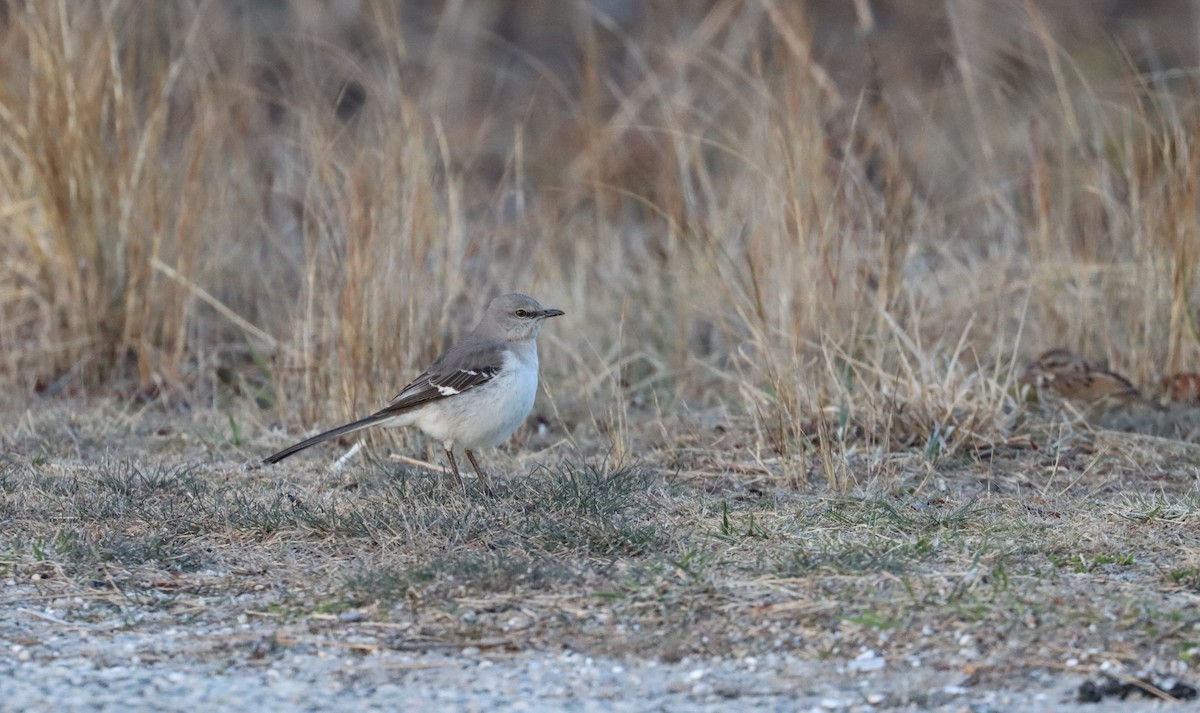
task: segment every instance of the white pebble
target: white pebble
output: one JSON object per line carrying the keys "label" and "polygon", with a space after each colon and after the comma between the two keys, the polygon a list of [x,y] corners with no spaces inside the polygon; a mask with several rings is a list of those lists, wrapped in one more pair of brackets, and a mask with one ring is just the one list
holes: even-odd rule
{"label": "white pebble", "polygon": [[852,671],[875,671],[884,668],[887,660],[882,657],[877,656],[874,651],[867,650],[848,663],[847,668]]}

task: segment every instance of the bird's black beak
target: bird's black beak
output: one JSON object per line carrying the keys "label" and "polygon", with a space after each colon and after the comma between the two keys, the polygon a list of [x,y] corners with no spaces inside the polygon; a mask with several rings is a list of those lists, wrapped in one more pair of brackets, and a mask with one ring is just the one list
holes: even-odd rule
{"label": "bird's black beak", "polygon": [[552,309],[544,309],[541,313],[540,317],[544,319],[552,317],[561,316],[565,314],[562,310],[556,309],[550,308]]}

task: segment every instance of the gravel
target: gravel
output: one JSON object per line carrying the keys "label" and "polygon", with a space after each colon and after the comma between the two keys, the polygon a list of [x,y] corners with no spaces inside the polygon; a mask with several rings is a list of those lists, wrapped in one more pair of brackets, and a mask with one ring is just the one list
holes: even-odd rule
{"label": "gravel", "polygon": [[990,690],[968,682],[961,671],[942,671],[884,659],[867,650],[843,661],[809,661],[782,654],[734,659],[686,659],[676,662],[595,657],[572,651],[530,650],[511,652],[472,647],[430,651],[406,651],[356,644],[368,639],[350,617],[338,637],[324,636],[307,642],[293,633],[281,637],[278,624],[253,618],[230,622],[208,619],[181,627],[179,615],[138,608],[118,613],[48,605],[32,596],[26,601],[10,582],[0,609],[0,709],[75,711],[353,711],[376,710],[437,711],[712,711],[745,709],[769,711],[964,711],[973,713],[1051,710],[1135,713],[1162,708],[1151,701],[1114,700],[1092,705],[1073,702],[1082,675],[1035,671],[1012,674],[1011,690]]}

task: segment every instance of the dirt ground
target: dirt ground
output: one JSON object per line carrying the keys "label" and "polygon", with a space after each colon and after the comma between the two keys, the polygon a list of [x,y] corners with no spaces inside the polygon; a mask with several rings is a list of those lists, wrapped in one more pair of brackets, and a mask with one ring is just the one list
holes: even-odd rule
{"label": "dirt ground", "polygon": [[[829,490],[816,455],[783,459],[739,451],[737,422],[664,424],[654,438],[688,447],[648,449],[646,457],[621,463],[544,438],[527,438],[521,450],[489,455],[497,493],[488,499],[472,481],[466,493],[453,490],[444,474],[385,458],[391,447],[372,447],[336,473],[327,468],[345,449],[318,449],[279,466],[248,470],[251,460],[288,438],[259,428],[247,442],[229,414],[126,411],[114,403],[49,402],[8,414],[0,488],[5,634],[12,660],[42,663],[112,651],[96,642],[126,640],[142,666],[187,661],[255,666],[296,656],[349,656],[360,663],[403,656],[454,680],[443,660],[520,662],[575,656],[628,670],[650,665],[685,676],[710,667],[733,681],[759,682],[758,662],[771,661],[780,702],[811,692],[816,703],[917,709],[1008,694],[1071,699],[1081,682],[1107,671],[1126,682],[1149,674],[1160,685],[1197,684],[1193,669],[1200,647],[1199,448],[1182,442],[1048,425],[984,452],[937,460],[916,452],[874,453],[864,446],[840,453],[856,484],[843,493]],[[699,706],[720,691],[686,686],[675,691]],[[839,697],[849,681],[870,681],[859,699]]]}

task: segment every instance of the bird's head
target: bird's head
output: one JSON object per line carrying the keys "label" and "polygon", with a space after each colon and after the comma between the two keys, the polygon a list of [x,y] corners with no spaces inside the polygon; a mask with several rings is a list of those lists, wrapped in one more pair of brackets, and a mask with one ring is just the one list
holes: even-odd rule
{"label": "bird's head", "polygon": [[518,340],[534,338],[540,333],[541,327],[545,319],[563,315],[563,310],[543,307],[537,300],[519,293],[511,293],[494,298],[489,305],[480,326],[494,332],[494,336],[512,340]]}

